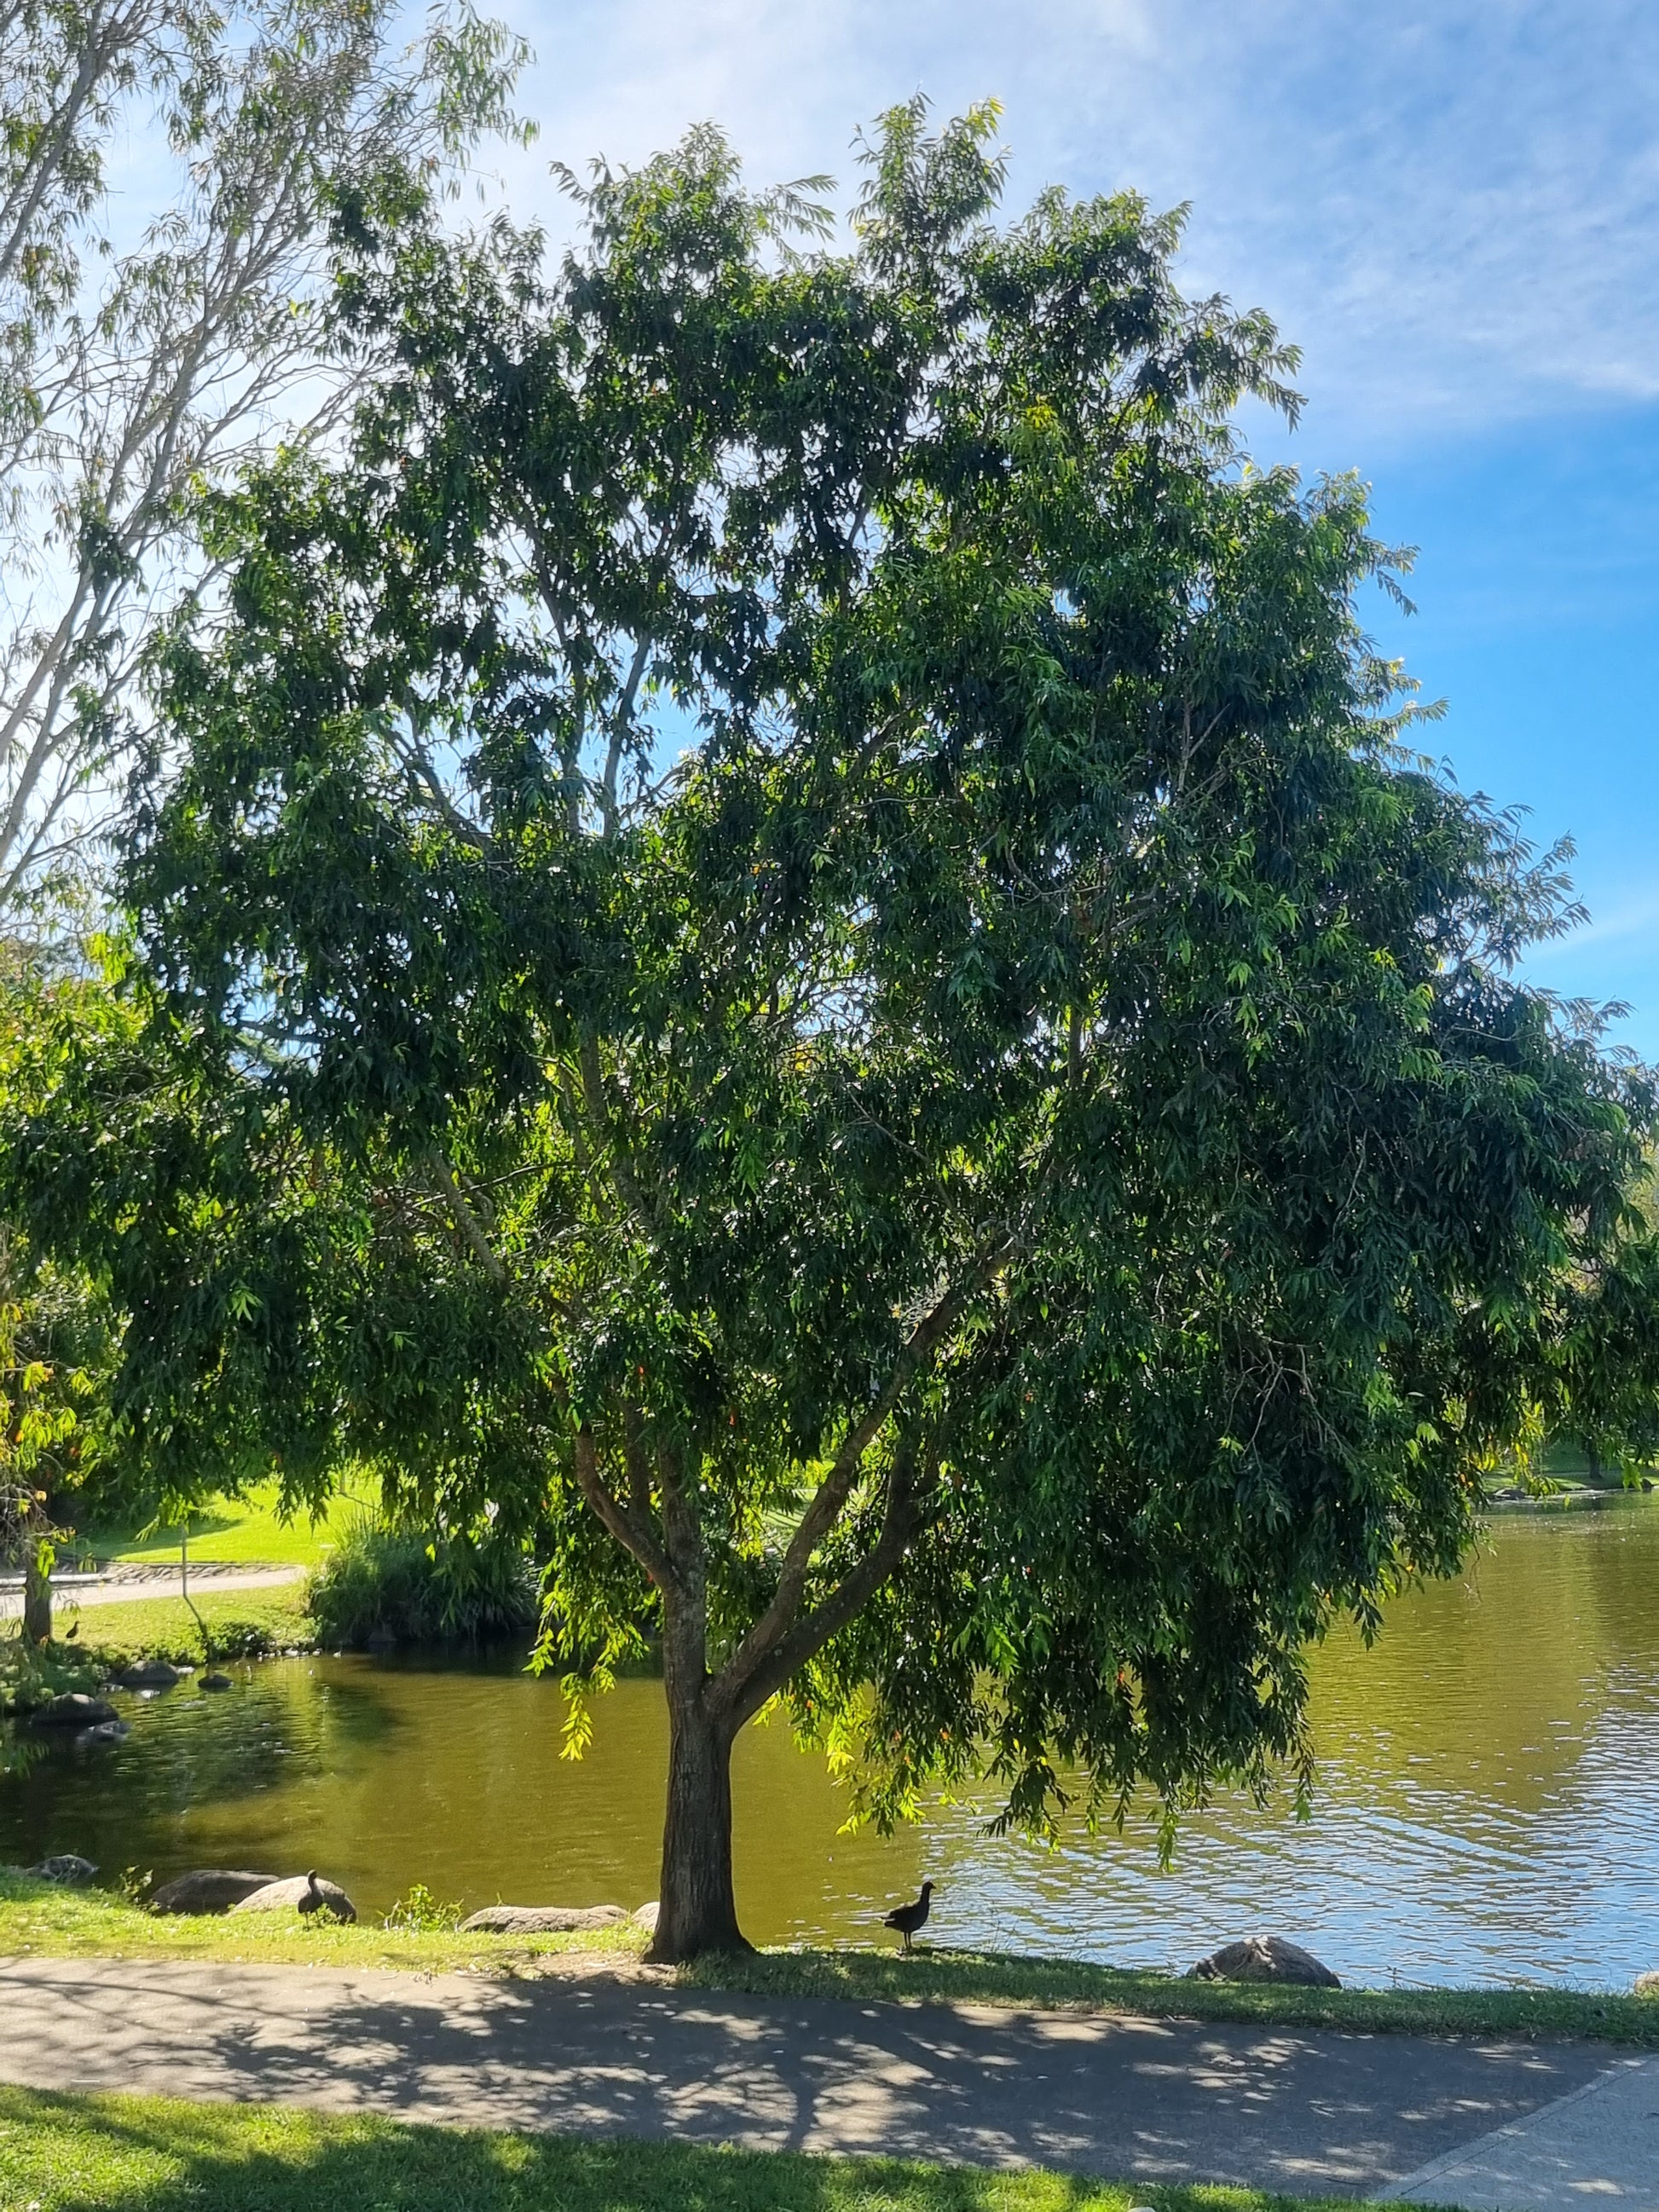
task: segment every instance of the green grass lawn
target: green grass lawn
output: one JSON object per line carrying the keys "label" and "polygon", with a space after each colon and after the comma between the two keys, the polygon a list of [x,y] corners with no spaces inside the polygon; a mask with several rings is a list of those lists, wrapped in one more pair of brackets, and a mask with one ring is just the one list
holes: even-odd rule
{"label": "green grass lawn", "polygon": [[562,1956],[612,1954],[623,1960],[638,1956],[647,1940],[643,1930],[630,1923],[573,1935],[505,1936],[464,1934],[445,1928],[386,1929],[370,1923],[343,1924],[293,1913],[214,1916],[155,1915],[103,1889],[66,1890],[0,1867],[0,1955],[197,1959],[239,1963],[380,1968],[416,1972],[467,1972],[504,1976],[530,1972]]}
{"label": "green grass lawn", "polygon": [[[1386,2033],[1498,2035],[1537,2039],[1582,2037],[1636,2048],[1659,2048],[1659,2000],[1583,1990],[1403,1989],[1325,1990],[1196,1982],[1092,1966],[921,1947],[908,1960],[895,1951],[769,1952],[703,1960],[678,1974],[680,1986],[791,1997],[830,1996],[863,2002],[957,2002]],[[532,1973],[602,1953],[613,1961],[643,1951],[646,1937],[634,1925],[563,1936],[471,1936],[441,1928],[409,1930],[307,1923],[298,1916],[156,1917],[103,1890],[65,1891],[0,1869],[0,1954],[171,1958],[510,1975]]]}
{"label": "green grass lawn", "polygon": [[73,2095],[0,2088],[0,2207],[10,2212],[1124,2212],[1135,2203],[1172,2212],[1305,2212],[1339,2200],[1291,2200],[1250,2190],[1107,2185],[1051,2172],[1000,2172],[906,2162],[434,2129],[373,2118],[337,2118],[270,2107],[193,2105],[155,2098]]}
{"label": "green grass lawn", "polygon": [[[242,1499],[216,1499],[188,1522],[190,1559],[199,1564],[228,1564],[314,1565],[353,1517],[374,1504],[368,1484],[337,1494],[319,1520],[302,1516],[285,1523],[276,1515],[277,1486],[273,1483],[258,1486]],[[92,1556],[100,1562],[167,1564],[178,1559],[181,1530],[177,1526],[159,1528],[107,1528],[80,1532],[64,1551],[65,1563]]]}
{"label": "green grass lawn", "polygon": [[[150,1656],[179,1663],[201,1664],[205,1656],[201,1630],[190,1608],[179,1597],[158,1597],[76,1608],[71,1599],[59,1599],[54,1605],[55,1653],[68,1658],[78,1646],[94,1667],[113,1668]],[[292,1647],[308,1648],[313,1639],[313,1626],[302,1608],[303,1586],[297,1583],[274,1588],[203,1592],[191,1601],[215,1641],[216,1656],[255,1656]],[[75,1646],[64,1641],[70,1626],[79,1627]]]}

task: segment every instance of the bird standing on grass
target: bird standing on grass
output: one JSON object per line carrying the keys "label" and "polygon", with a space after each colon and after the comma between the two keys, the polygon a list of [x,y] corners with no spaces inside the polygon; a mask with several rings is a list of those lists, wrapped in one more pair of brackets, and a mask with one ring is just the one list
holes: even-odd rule
{"label": "bird standing on grass", "polygon": [[931,1881],[924,1881],[918,1899],[913,1903],[897,1907],[884,1915],[883,1925],[902,1933],[904,1954],[910,1954],[913,1936],[925,1925],[929,1917],[931,1896],[934,1886]]}

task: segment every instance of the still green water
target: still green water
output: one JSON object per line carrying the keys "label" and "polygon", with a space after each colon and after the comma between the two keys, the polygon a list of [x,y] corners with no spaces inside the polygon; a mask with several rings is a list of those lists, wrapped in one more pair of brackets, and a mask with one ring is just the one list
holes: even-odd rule
{"label": "still green water", "polygon": [[[1180,1967],[1218,1942],[1261,1929],[1307,1942],[1347,1978],[1365,1980],[1620,1984],[1659,1962],[1659,1501],[1630,1499],[1595,1510],[1504,1515],[1462,1578],[1402,1598],[1373,1650],[1345,1634],[1315,1656],[1315,1713],[1322,1781],[1312,1820],[1225,1802],[1184,1824],[1172,1870],[1158,1871],[1150,1820],[1121,1835],[1069,1832],[1053,1849],[985,1834],[988,1803],[931,1804],[921,1824],[890,1838],[839,1833],[846,1807],[818,1758],[799,1753],[781,1724],[750,1729],[734,1758],[736,1883],[744,1929],[760,1942],[867,1939],[886,1905],[932,1875],[938,1941]],[[190,1686],[129,1706],[133,1734],[116,1747],[54,1749],[29,1772],[0,1782],[0,1861],[76,1850],[112,1875],[134,1865],[165,1876],[195,1864],[324,1869],[375,1914],[416,1881],[471,1907],[489,1901],[637,1904],[654,1896],[666,1738],[659,1684],[625,1681],[599,1706],[595,1745],[580,1765],[561,1759],[561,1698],[510,1660],[471,1667],[342,1656],[239,1668],[235,1691],[213,1698]]]}

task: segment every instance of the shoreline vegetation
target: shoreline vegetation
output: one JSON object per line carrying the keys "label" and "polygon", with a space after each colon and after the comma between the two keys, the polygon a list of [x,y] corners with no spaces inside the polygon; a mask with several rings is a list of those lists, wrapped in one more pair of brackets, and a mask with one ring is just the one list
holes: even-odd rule
{"label": "shoreline vegetation", "polygon": [[570,1935],[489,1936],[441,1924],[380,1927],[285,1916],[161,1916],[105,1890],[70,1889],[0,1869],[0,1957],[160,1958],[523,1978],[550,1974],[641,1978],[671,1986],[787,1998],[836,1998],[863,2002],[952,2003],[1332,2029],[1353,2033],[1497,2036],[1528,2040],[1589,2039],[1632,2048],[1659,2049],[1659,1997],[1562,1988],[1309,1988],[1200,1981],[1073,1961],[920,1946],[908,1960],[891,1950],[780,1950],[705,1958],[676,1970],[643,1964],[647,1932],[633,1924]]}
{"label": "shoreline vegetation", "polygon": [[70,1643],[61,1632],[43,1647],[29,1648],[16,1632],[0,1633],[0,1717],[25,1716],[64,1692],[97,1692],[114,1672],[154,1659],[192,1667],[307,1652],[319,1648],[300,1585],[281,1585],[275,1588],[204,1591],[187,1604],[179,1597],[158,1596],[87,1608],[78,1615],[79,1638]]}
{"label": "shoreline vegetation", "polygon": [[1043,2169],[1020,2172],[632,2140],[612,2141],[422,2126],[380,2118],[330,2116],[304,2110],[0,2087],[0,2201],[47,2212],[169,2212],[210,2203],[216,2212],[346,2212],[347,2208],[395,2205],[404,2212],[1127,2212],[1133,2205],[1182,2212],[1377,2212],[1362,2199],[1290,2198],[1247,2188],[1101,2181]]}

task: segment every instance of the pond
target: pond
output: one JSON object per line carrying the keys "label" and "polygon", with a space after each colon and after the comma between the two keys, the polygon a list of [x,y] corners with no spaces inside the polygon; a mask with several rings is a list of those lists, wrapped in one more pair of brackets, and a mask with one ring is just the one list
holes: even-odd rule
{"label": "pond", "polygon": [[[846,1808],[820,1759],[799,1753],[781,1724],[746,1730],[734,1759],[736,1883],[744,1929],[759,1942],[869,1940],[885,1906],[933,1875],[938,1941],[1181,1969],[1221,1940],[1268,1929],[1310,1944],[1347,1979],[1625,1985],[1659,1954],[1659,1502],[1633,1498],[1595,1510],[1504,1514],[1460,1579],[1402,1597],[1374,1650],[1344,1634],[1315,1655],[1315,1711],[1321,1780],[1312,1819],[1226,1801],[1182,1824],[1173,1867],[1159,1871],[1151,1817],[1117,1834],[1069,1832],[1052,1848],[985,1833],[989,1803],[932,1803],[920,1825],[890,1838],[839,1833]],[[508,1658],[470,1666],[339,1656],[238,1667],[234,1691],[211,1698],[189,1684],[148,1701],[125,1699],[133,1733],[113,1748],[53,1747],[29,1772],[0,1781],[0,1862],[79,1850],[113,1875],[133,1864],[163,1877],[194,1864],[324,1869],[375,1914],[416,1881],[470,1907],[493,1901],[638,1904],[655,1895],[666,1734],[659,1683],[625,1680],[599,1706],[594,1747],[579,1765],[561,1759],[559,1692]]]}

